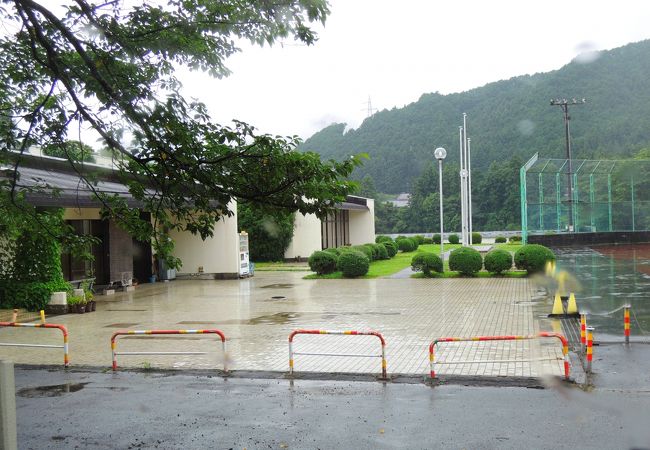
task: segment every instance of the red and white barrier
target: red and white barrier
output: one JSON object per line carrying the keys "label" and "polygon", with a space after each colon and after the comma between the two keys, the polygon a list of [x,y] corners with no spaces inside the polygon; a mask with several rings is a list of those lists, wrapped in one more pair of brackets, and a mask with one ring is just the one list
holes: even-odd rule
{"label": "red and white barrier", "polygon": [[[387,379],[387,367],[385,351],[386,342],[381,333],[374,331],[337,331],[315,330],[295,330],[289,334],[289,371],[290,375],[293,375],[294,365],[294,355],[324,356],[358,357],[374,357],[381,358],[382,374],[383,379]],[[293,343],[294,337],[299,334],[338,335],[366,335],[375,336],[380,340],[381,346],[381,355],[355,354],[341,354],[337,353],[333,354],[323,353],[315,353],[293,352]]]}
{"label": "red and white barrier", "polygon": [[[513,335],[491,336],[461,337],[444,337],[435,339],[429,346],[430,376],[432,379],[436,378],[434,366],[435,362],[435,346],[440,343],[451,342],[491,341],[529,340],[539,338],[556,338],[560,340],[562,344],[562,348],[564,365],[565,379],[569,380],[570,368],[570,362],[568,356],[568,341],[564,336],[558,333],[548,332],[541,332],[535,335]],[[465,361],[462,363],[469,363],[520,362],[526,362],[523,360],[486,360],[484,361]],[[552,359],[537,359],[540,360],[554,360]]]}
{"label": "red and white barrier", "polygon": [[116,352],[116,345],[117,337],[121,335],[165,335],[188,334],[217,334],[221,339],[224,358],[224,371],[227,371],[226,338],[222,331],[215,329],[208,329],[204,330],[123,330],[115,332],[111,337],[112,363],[112,369],[117,371],[117,355],[191,355],[206,354],[206,352],[162,352],[158,351],[140,352]]}
{"label": "red and white barrier", "polygon": [[39,348],[62,348],[64,352],[64,367],[68,368],[70,363],[69,360],[68,335],[68,331],[65,325],[45,323],[27,323],[5,322],[0,322],[0,327],[42,328],[53,329],[58,329],[62,331],[63,335],[63,345],[32,344],[8,343],[0,343],[0,346],[26,347]]}

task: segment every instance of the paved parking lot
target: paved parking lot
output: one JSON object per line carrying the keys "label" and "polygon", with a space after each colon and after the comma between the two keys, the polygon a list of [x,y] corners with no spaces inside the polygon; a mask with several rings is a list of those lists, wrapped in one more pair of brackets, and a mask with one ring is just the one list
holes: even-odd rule
{"label": "paved parking lot", "polygon": [[[537,298],[530,282],[524,279],[384,279],[362,280],[303,280],[300,272],[259,272],[251,279],[221,281],[191,280],[138,286],[135,292],[98,297],[97,312],[82,315],[72,314],[50,318],[51,322],[67,325],[70,335],[70,353],[72,365],[111,366],[110,335],[120,329],[221,329],[228,338],[228,365],[232,369],[288,371],[288,334],[295,329],[356,330],[375,329],[385,336],[389,373],[428,374],[428,345],[435,337],[536,333],[540,327],[539,313],[546,308],[546,300]],[[441,374],[512,376],[535,376],[562,373],[561,347],[558,341],[551,339],[528,341],[453,343],[440,345],[435,359],[452,363],[438,366],[435,370]],[[127,355],[119,357],[119,366],[126,367],[220,368],[223,364],[221,345],[214,335],[123,337],[117,342],[118,351],[204,351],[208,354],[183,356]],[[295,350],[304,353],[348,353],[378,356],[380,352],[379,340],[372,336],[299,335],[295,339]],[[356,372],[380,372],[380,359],[371,357],[295,356],[295,371]],[[62,350],[0,347],[0,359],[7,358],[19,363],[58,364],[63,362]],[[61,333],[54,330],[0,329],[0,342],[18,342],[61,343]],[[512,361],[507,363],[463,363],[494,359]]]}

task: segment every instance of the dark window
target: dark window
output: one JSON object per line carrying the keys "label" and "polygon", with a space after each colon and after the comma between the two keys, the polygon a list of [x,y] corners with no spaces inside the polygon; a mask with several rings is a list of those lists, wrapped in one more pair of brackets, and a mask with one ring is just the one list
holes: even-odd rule
{"label": "dark window", "polygon": [[328,215],[321,223],[322,241],[322,248],[333,248],[345,245],[349,245],[349,212],[346,210],[336,210]]}

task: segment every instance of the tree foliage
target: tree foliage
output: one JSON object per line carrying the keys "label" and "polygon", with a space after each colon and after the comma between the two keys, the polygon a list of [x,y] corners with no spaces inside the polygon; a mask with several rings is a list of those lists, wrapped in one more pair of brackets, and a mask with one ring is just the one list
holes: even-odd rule
{"label": "tree foliage", "polygon": [[[324,21],[329,13],[326,0],[280,0],[272,2],[239,1],[175,0],[130,4],[120,1],[93,3],[87,0],[76,0],[55,11],[49,1],[17,0],[3,3],[0,9],[7,32],[0,39],[0,112],[0,162],[19,168],[21,157],[10,161],[9,150],[22,153],[32,145],[59,148],[69,141],[73,128],[83,127],[95,130],[106,153],[118,156],[120,178],[153,218],[154,224],[141,221],[139,212],[115,195],[100,190],[93,178],[86,176],[74,152],[65,153],[71,165],[79,172],[102,204],[105,216],[113,218],[141,241],[153,238],[156,254],[168,254],[166,232],[172,229],[189,231],[205,238],[212,235],[216,220],[231,213],[232,199],[322,215],[351,191],[353,184],[344,180],[359,163],[359,157],[347,158],[342,162],[322,162],[318,154],[295,152],[299,138],[259,135],[253,127],[237,120],[232,127],[213,123],[204,104],[183,98],[174,70],[179,67],[205,71],[218,78],[229,75],[226,59],[240,50],[237,41],[246,40],[263,46],[288,37],[310,45],[317,39],[309,25]],[[16,207],[16,175],[5,178],[1,187]]]}
{"label": "tree foliage", "polygon": [[255,262],[268,261],[283,261],[285,252],[291,242],[293,235],[295,214],[286,210],[267,210],[253,204],[238,204],[238,225],[239,231],[247,231],[249,239],[250,259]]}

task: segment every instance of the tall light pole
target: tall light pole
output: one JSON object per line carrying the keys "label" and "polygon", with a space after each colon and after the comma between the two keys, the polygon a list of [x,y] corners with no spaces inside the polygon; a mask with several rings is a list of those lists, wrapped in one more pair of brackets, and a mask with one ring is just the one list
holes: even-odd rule
{"label": "tall light pole", "polygon": [[439,208],[440,212],[440,256],[444,268],[444,246],[443,244],[444,240],[443,236],[444,231],[443,220],[443,199],[442,176],[442,163],[445,158],[447,153],[445,149],[441,147],[435,148],[434,155],[438,161],[439,171],[439,198],[440,204]]}
{"label": "tall light pole", "polygon": [[568,111],[568,105],[578,105],[586,103],[585,99],[577,100],[574,98],[570,100],[564,99],[552,99],[549,105],[556,106],[560,106],[563,112],[565,128],[565,141],[567,162],[568,176],[567,190],[569,210],[568,219],[569,231],[573,232],[574,225],[573,220],[573,200],[572,195],[573,191],[572,186],[573,181],[572,176],[573,172],[572,167],[572,161],[570,137],[570,117]]}

